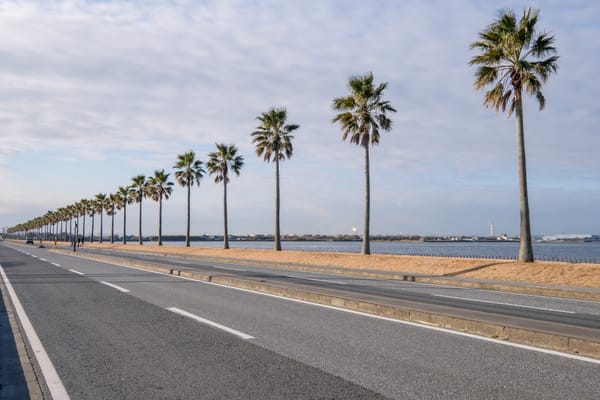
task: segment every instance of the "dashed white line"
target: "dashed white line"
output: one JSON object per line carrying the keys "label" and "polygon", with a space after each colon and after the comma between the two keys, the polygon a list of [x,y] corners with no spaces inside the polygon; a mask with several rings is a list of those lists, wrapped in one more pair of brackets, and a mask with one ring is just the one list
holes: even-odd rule
{"label": "dashed white line", "polygon": [[105,281],[100,281],[100,283],[113,288],[120,291],[124,293],[127,293],[131,291],[129,290],[124,288],[110,283]]}
{"label": "dashed white line", "polygon": [[79,271],[73,269],[69,269],[69,271],[79,275],[83,275],[81,276],[85,275],[85,274]]}
{"label": "dashed white line", "polygon": [[239,337],[245,340],[254,339],[254,337],[245,333],[236,330],[231,328],[193,314],[175,307],[168,307],[167,310],[185,317],[192,319],[196,321],[216,328],[222,330]]}
{"label": "dashed white line", "polygon": [[31,257],[35,258],[39,258],[35,255],[31,254]]}
{"label": "dashed white line", "polygon": [[43,258],[38,258],[42,261],[47,262],[47,260]]}
{"label": "dashed white line", "polygon": [[1,265],[0,266],[0,274],[11,298],[14,308],[26,337],[36,358],[47,386],[50,392],[51,397],[55,400],[69,400],[70,398],[48,355],[45,350],[23,307]]}
{"label": "dashed white line", "polygon": [[184,264],[188,265],[192,263],[188,262],[175,260],[172,260],[172,262],[180,264]]}
{"label": "dashed white line", "polygon": [[548,311],[564,313],[571,314],[576,314],[576,312],[563,310],[554,309],[541,307],[528,306],[516,304],[511,303],[497,302],[482,300],[467,298],[452,296],[443,295],[437,294],[432,294],[432,296],[437,297],[454,299],[461,300],[471,301],[475,302],[491,304],[500,305],[510,306],[514,307],[531,309]]}
{"label": "dashed white line", "polygon": [[53,262],[51,264],[57,267],[61,267],[61,265],[57,263]]}

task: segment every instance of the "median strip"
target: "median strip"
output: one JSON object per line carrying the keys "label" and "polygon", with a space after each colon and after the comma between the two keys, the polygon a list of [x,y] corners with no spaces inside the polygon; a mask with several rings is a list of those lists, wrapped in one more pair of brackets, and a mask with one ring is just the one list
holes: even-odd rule
{"label": "median strip", "polygon": [[168,307],[167,310],[182,316],[192,319],[196,321],[210,326],[224,331],[239,337],[245,340],[254,339],[254,337],[245,333],[236,330],[232,328],[228,327],[207,319],[201,317],[175,307]]}

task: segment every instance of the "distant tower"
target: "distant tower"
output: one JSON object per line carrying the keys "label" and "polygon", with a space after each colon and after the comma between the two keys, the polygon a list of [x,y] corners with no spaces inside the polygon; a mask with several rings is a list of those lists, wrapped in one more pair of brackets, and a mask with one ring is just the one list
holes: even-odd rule
{"label": "distant tower", "polygon": [[490,237],[494,237],[495,236],[494,233],[494,226],[493,221],[490,223],[489,232]]}

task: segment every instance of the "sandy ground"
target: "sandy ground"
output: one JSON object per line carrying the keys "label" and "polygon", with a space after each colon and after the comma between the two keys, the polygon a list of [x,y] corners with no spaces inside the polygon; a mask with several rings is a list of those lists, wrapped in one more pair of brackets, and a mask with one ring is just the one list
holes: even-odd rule
{"label": "sandy ground", "polygon": [[334,266],[352,269],[363,269],[442,276],[446,275],[462,277],[536,283],[553,285],[600,288],[600,264],[581,264],[558,262],[519,263],[502,260],[409,256],[376,254],[367,256],[353,253],[342,253],[295,251],[282,251],[247,249],[231,249],[227,250],[194,246],[189,248],[177,246],[138,245],[137,243],[119,244],[111,244],[85,243],[86,247],[103,247],[128,250],[192,256],[220,257],[249,260],[256,260],[326,266]]}

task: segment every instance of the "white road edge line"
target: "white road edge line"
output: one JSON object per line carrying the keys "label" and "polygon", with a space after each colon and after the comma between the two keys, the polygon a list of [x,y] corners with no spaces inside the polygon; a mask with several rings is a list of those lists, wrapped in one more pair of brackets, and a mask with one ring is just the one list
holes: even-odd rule
{"label": "white road edge line", "polygon": [[127,293],[131,291],[129,290],[124,288],[110,283],[105,281],[100,281],[100,283],[113,288],[120,291],[124,293]]}
{"label": "white road edge line", "polygon": [[60,378],[43,346],[13,288],[1,265],[0,266],[0,272],[4,283],[7,289],[15,310],[24,332],[38,363],[47,386],[50,391],[51,396],[53,400],[69,400],[70,398]]}
{"label": "white road edge line", "polygon": [[57,267],[62,267],[60,264],[53,262],[51,264]]}
{"label": "white road edge line", "polygon": [[432,296],[437,297],[453,299],[470,301],[482,303],[510,306],[521,308],[549,311],[556,312],[571,314],[576,314],[576,312],[563,310],[539,307],[521,305],[517,304],[500,302],[497,302],[482,300],[467,298],[452,296],[436,294],[432,294]]}
{"label": "white road edge line", "polygon": [[201,317],[178,308],[174,307],[168,307],[167,310],[185,317],[192,319],[196,321],[213,327],[224,331],[239,337],[245,340],[254,339],[254,337],[245,333],[236,330],[207,319]]}
{"label": "white road edge line", "polygon": [[79,275],[84,276],[85,274],[79,271],[73,269],[69,269],[69,271]]}
{"label": "white road edge line", "polygon": [[384,317],[352,310],[295,299],[241,288],[193,279],[185,277],[167,274],[135,267],[112,264],[113,265],[136,270],[158,274],[208,285],[222,287],[227,289],[240,291],[268,297],[277,298],[283,300],[344,312],[371,318],[383,320],[403,325],[411,326],[440,332],[453,335],[466,337],[478,340],[485,341],[497,344],[561,357],[590,363],[600,365],[600,360],[582,356],[536,347],[476,335],[447,329],[439,327]]}

